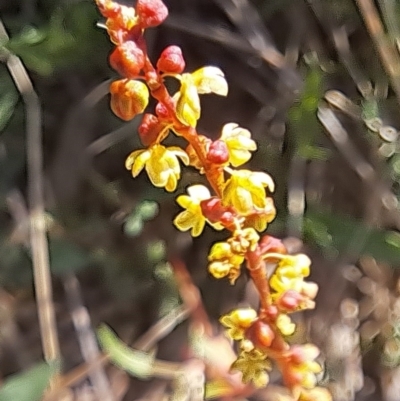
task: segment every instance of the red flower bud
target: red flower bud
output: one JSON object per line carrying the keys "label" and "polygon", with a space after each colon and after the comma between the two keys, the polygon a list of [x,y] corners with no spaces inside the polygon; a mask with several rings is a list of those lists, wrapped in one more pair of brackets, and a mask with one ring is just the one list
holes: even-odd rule
{"label": "red flower bud", "polygon": [[181,49],[177,46],[169,46],[162,52],[157,62],[157,67],[159,71],[167,73],[174,73],[178,74],[182,73],[185,67],[185,62],[182,53]]}
{"label": "red flower bud", "polygon": [[235,215],[233,209],[228,207],[223,206],[221,199],[215,197],[205,200],[201,201],[200,204],[203,216],[204,216],[212,223],[216,223],[218,222],[222,224],[226,227],[232,225]]}
{"label": "red flower bud", "polygon": [[140,71],[143,67],[145,62],[145,58],[143,53],[141,49],[137,47],[136,43],[132,41],[126,41],[115,48],[115,49],[111,54],[109,60],[111,67],[117,71],[121,75],[126,78],[132,79],[136,78]]}
{"label": "red flower bud", "polygon": [[261,349],[270,347],[275,337],[275,335],[273,331],[269,325],[257,319],[246,331],[246,336],[254,345],[256,347]]}
{"label": "red flower bud", "polygon": [[144,146],[148,146],[154,143],[164,126],[158,119],[155,115],[149,113],[145,113],[143,117],[140,126],[138,127],[138,131],[141,141]]}
{"label": "red flower bud", "polygon": [[298,308],[303,300],[303,296],[296,291],[292,290],[287,290],[289,291],[284,292],[280,298],[276,300],[276,305],[277,305],[279,309],[289,312],[294,311]]}
{"label": "red flower bud", "polygon": [[168,14],[168,9],[161,0],[137,0],[136,11],[139,18],[139,23],[142,28],[154,27],[159,25],[167,18]]}
{"label": "red flower bud", "polygon": [[126,121],[130,120],[138,114],[142,113],[147,106],[148,102],[149,94],[147,87],[143,82],[123,79],[112,82],[110,86],[111,101],[110,105],[113,112],[120,118]]}
{"label": "red flower bud", "polygon": [[265,317],[266,317],[272,321],[275,321],[278,316],[279,312],[277,306],[275,305],[269,305],[264,312]]}
{"label": "red flower bud", "polygon": [[156,115],[161,119],[166,120],[170,120],[170,114],[168,110],[165,106],[165,105],[159,102],[158,102],[155,108]]}
{"label": "red flower bud", "polygon": [[229,159],[229,154],[227,146],[225,142],[221,140],[216,140],[210,144],[207,154],[207,160],[212,163],[218,164],[222,164],[227,162]]}
{"label": "red flower bud", "polygon": [[[282,241],[272,236],[266,235],[261,238],[259,245],[261,254],[274,253],[285,254],[288,252],[287,251]],[[265,261],[273,263],[279,260],[275,259],[272,259],[270,258]]]}

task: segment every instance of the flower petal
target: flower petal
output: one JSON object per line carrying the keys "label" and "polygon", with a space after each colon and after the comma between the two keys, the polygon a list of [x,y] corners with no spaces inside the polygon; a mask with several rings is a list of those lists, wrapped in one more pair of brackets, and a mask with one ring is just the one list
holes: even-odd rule
{"label": "flower petal", "polygon": [[136,159],[141,153],[146,152],[146,149],[139,149],[141,150],[137,150],[130,153],[125,162],[125,166],[127,170],[131,170],[133,164]]}
{"label": "flower petal", "polygon": [[185,210],[178,214],[175,218],[173,222],[176,227],[181,231],[187,231],[193,227],[193,225],[194,215],[190,212]]}
{"label": "flower petal", "polygon": [[203,185],[199,184],[195,185],[193,185],[189,187],[188,187],[187,191],[192,199],[195,200],[199,202],[210,198],[211,196],[209,191],[208,188]]}
{"label": "flower petal", "polygon": [[194,83],[197,88],[198,93],[203,94],[210,93],[214,93],[222,96],[226,96],[228,92],[228,85],[224,76],[224,73],[218,67],[210,66],[206,66],[195,71],[192,75]]}
{"label": "flower petal", "polygon": [[252,180],[256,181],[263,185],[265,187],[267,187],[270,192],[274,192],[275,186],[275,184],[273,180],[269,174],[262,172],[252,172],[251,176],[252,178]]}
{"label": "flower petal", "polygon": [[141,172],[143,168],[150,159],[151,157],[151,153],[148,151],[144,151],[143,153],[139,154],[135,161],[134,162],[131,169],[132,173],[132,176],[135,177]]}

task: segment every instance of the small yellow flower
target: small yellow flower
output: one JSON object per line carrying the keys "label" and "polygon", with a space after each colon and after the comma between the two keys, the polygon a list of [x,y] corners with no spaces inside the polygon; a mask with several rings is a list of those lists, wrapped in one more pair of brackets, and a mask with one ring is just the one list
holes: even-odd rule
{"label": "small yellow flower", "polygon": [[126,160],[125,164],[126,168],[132,172],[133,177],[135,177],[145,168],[150,180],[155,187],[164,187],[168,192],[172,192],[176,189],[177,183],[180,177],[180,165],[178,159],[179,157],[184,164],[188,165],[189,161],[188,155],[180,147],[171,147],[167,148],[159,144],[155,144],[147,149],[138,150],[131,153]]}
{"label": "small yellow flower", "polygon": [[286,255],[282,258],[270,280],[270,286],[277,294],[281,294],[286,291],[291,290],[302,293],[303,289],[307,289],[309,288],[304,286],[304,277],[307,277],[310,273],[310,266],[311,262],[307,255],[301,254],[296,255]]}
{"label": "small yellow flower", "polygon": [[231,339],[236,340],[240,340],[244,339],[244,334],[246,329],[250,327],[253,322],[257,319],[257,313],[254,309],[250,308],[245,308],[241,309],[235,309],[230,313],[221,317],[220,320],[221,324],[227,328],[227,334]]}
{"label": "small yellow flower", "polygon": [[239,170],[235,171],[231,171],[231,175],[224,188],[222,198],[224,206],[233,206],[237,212],[243,215],[251,214],[254,208],[264,209],[267,205],[265,187],[272,191],[274,190],[274,183],[272,179],[268,174],[261,172],[253,172],[249,170]]}
{"label": "small yellow flower", "polygon": [[244,260],[244,256],[233,252],[231,245],[227,242],[216,242],[212,247],[209,254],[208,259],[210,261],[218,261],[227,260],[233,265],[240,265]]}
{"label": "small yellow flower", "polygon": [[244,256],[240,254],[233,252],[231,245],[227,242],[218,242],[213,245],[209,253],[208,259],[210,263],[208,267],[209,272],[217,279],[222,278],[228,276],[232,285],[238,277],[240,272],[240,266],[244,260]]}
{"label": "small yellow flower", "polygon": [[306,389],[311,389],[316,386],[317,382],[316,374],[320,373],[322,369],[321,365],[314,360],[319,355],[320,351],[315,345],[311,344],[306,344],[304,345],[294,345],[291,350],[292,354],[291,359],[290,368],[292,375],[299,378],[299,385]]}
{"label": "small yellow flower", "polygon": [[271,276],[270,281],[270,285],[273,290],[277,293],[276,295],[282,294],[283,293],[289,290],[294,290],[292,291],[300,292],[303,284],[303,278],[301,277],[289,278],[285,276],[281,276],[275,273]]}
{"label": "small yellow flower", "polygon": [[226,144],[228,149],[229,155],[229,162],[233,165],[231,166],[237,167],[247,162],[251,157],[251,151],[255,151],[257,148],[256,143],[251,138],[250,130],[245,129],[240,127],[235,123],[227,123],[222,129],[221,138]]}
{"label": "small yellow flower", "polygon": [[266,354],[256,348],[248,352],[244,350],[240,352],[238,359],[232,364],[231,369],[242,372],[242,381],[245,383],[253,382],[254,385],[259,388],[264,387],[269,383],[269,377],[267,371],[271,369],[271,365],[268,359]]}
{"label": "small yellow flower", "polygon": [[266,230],[268,224],[273,221],[276,215],[276,210],[272,198],[268,197],[266,199],[266,205],[264,209],[255,209],[249,214],[246,217],[244,227],[252,227],[258,231],[258,232],[262,232]]}
{"label": "small yellow flower", "polygon": [[228,87],[223,73],[219,68],[208,66],[199,69],[192,73],[188,73],[182,74],[179,78],[181,82],[181,86],[179,92],[174,95],[174,99],[176,103],[176,110],[177,116],[181,123],[194,127],[195,127],[200,116],[201,109],[200,104],[199,94],[215,93],[216,95],[226,96],[228,92]]}
{"label": "small yellow flower", "polygon": [[238,230],[233,233],[232,237],[227,240],[230,245],[233,252],[240,254],[244,254],[248,251],[254,251],[258,243],[260,238],[258,234],[254,228],[246,228]]}
{"label": "small yellow flower", "polygon": [[310,275],[310,270],[311,260],[307,255],[303,254],[298,254],[296,255],[286,255],[280,262],[277,269],[277,274],[290,278],[302,277],[306,277]]}
{"label": "small yellow flower", "polygon": [[186,210],[178,214],[174,220],[174,224],[179,230],[184,231],[191,229],[191,235],[195,237],[199,236],[203,231],[206,221],[205,217],[203,216],[200,204],[203,200],[209,199],[211,195],[208,189],[202,185],[193,185],[188,188],[187,191],[189,195],[180,195],[176,200],[179,205]]}
{"label": "small yellow flower", "polygon": [[276,321],[276,325],[284,337],[285,336],[290,336],[295,332],[296,326],[292,321],[288,315],[284,314],[280,314],[277,319]]}

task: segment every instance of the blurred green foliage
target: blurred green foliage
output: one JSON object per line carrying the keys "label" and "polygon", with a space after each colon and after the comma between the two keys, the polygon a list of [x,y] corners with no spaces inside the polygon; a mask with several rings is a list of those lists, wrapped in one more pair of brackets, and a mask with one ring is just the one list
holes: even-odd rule
{"label": "blurred green foliage", "polygon": [[[72,67],[88,70],[103,65],[110,45],[100,30],[95,28],[99,17],[94,2],[80,1],[66,3],[54,2],[50,16],[39,25],[24,25],[11,35],[9,42],[4,45],[7,49],[21,58],[28,69],[40,75],[47,76]],[[18,23],[14,19],[14,24]]]}
{"label": "blurred green foliage", "polygon": [[13,375],[6,379],[2,386],[0,388],[0,401],[9,401],[13,400],[24,401],[38,401],[40,400],[49,383],[50,378],[55,371],[55,369],[46,363],[43,362],[36,365],[32,368],[24,372]]}
{"label": "blurred green foliage", "polygon": [[98,339],[103,350],[108,354],[111,361],[116,365],[133,376],[142,379],[150,379],[153,372],[154,359],[155,359],[154,355],[130,348],[123,343],[114,333],[110,328],[103,324],[98,330]]}

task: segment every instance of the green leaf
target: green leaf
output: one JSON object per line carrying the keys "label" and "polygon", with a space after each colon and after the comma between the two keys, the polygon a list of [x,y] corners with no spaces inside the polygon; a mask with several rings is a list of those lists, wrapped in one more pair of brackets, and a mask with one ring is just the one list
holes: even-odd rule
{"label": "green leaf", "polygon": [[12,116],[14,112],[15,107],[18,101],[18,93],[14,90],[8,90],[10,91],[0,93],[0,133],[4,129]]}
{"label": "green leaf", "polygon": [[46,363],[42,362],[25,372],[14,375],[6,379],[2,387],[0,387],[0,401],[39,401],[47,387],[54,369]]}
{"label": "green leaf", "polygon": [[305,226],[304,224],[305,235],[329,253],[350,253],[354,252],[358,255],[369,255],[379,261],[391,263],[396,267],[400,259],[400,236],[397,232],[381,230],[366,225],[362,222],[351,217],[333,214],[315,209],[306,213]]}
{"label": "green leaf", "polygon": [[116,365],[133,376],[142,379],[149,379],[153,372],[154,357],[147,353],[130,348],[121,341],[108,326],[102,325],[98,330],[98,336],[101,347],[109,356],[111,361]]}
{"label": "green leaf", "polygon": [[319,67],[310,67],[306,75],[304,88],[299,100],[289,111],[289,131],[294,147],[294,152],[304,159],[326,159],[327,154],[322,148],[318,146],[316,142],[321,131],[321,126],[318,120],[317,115],[318,105],[322,95],[322,86],[323,74]]}

